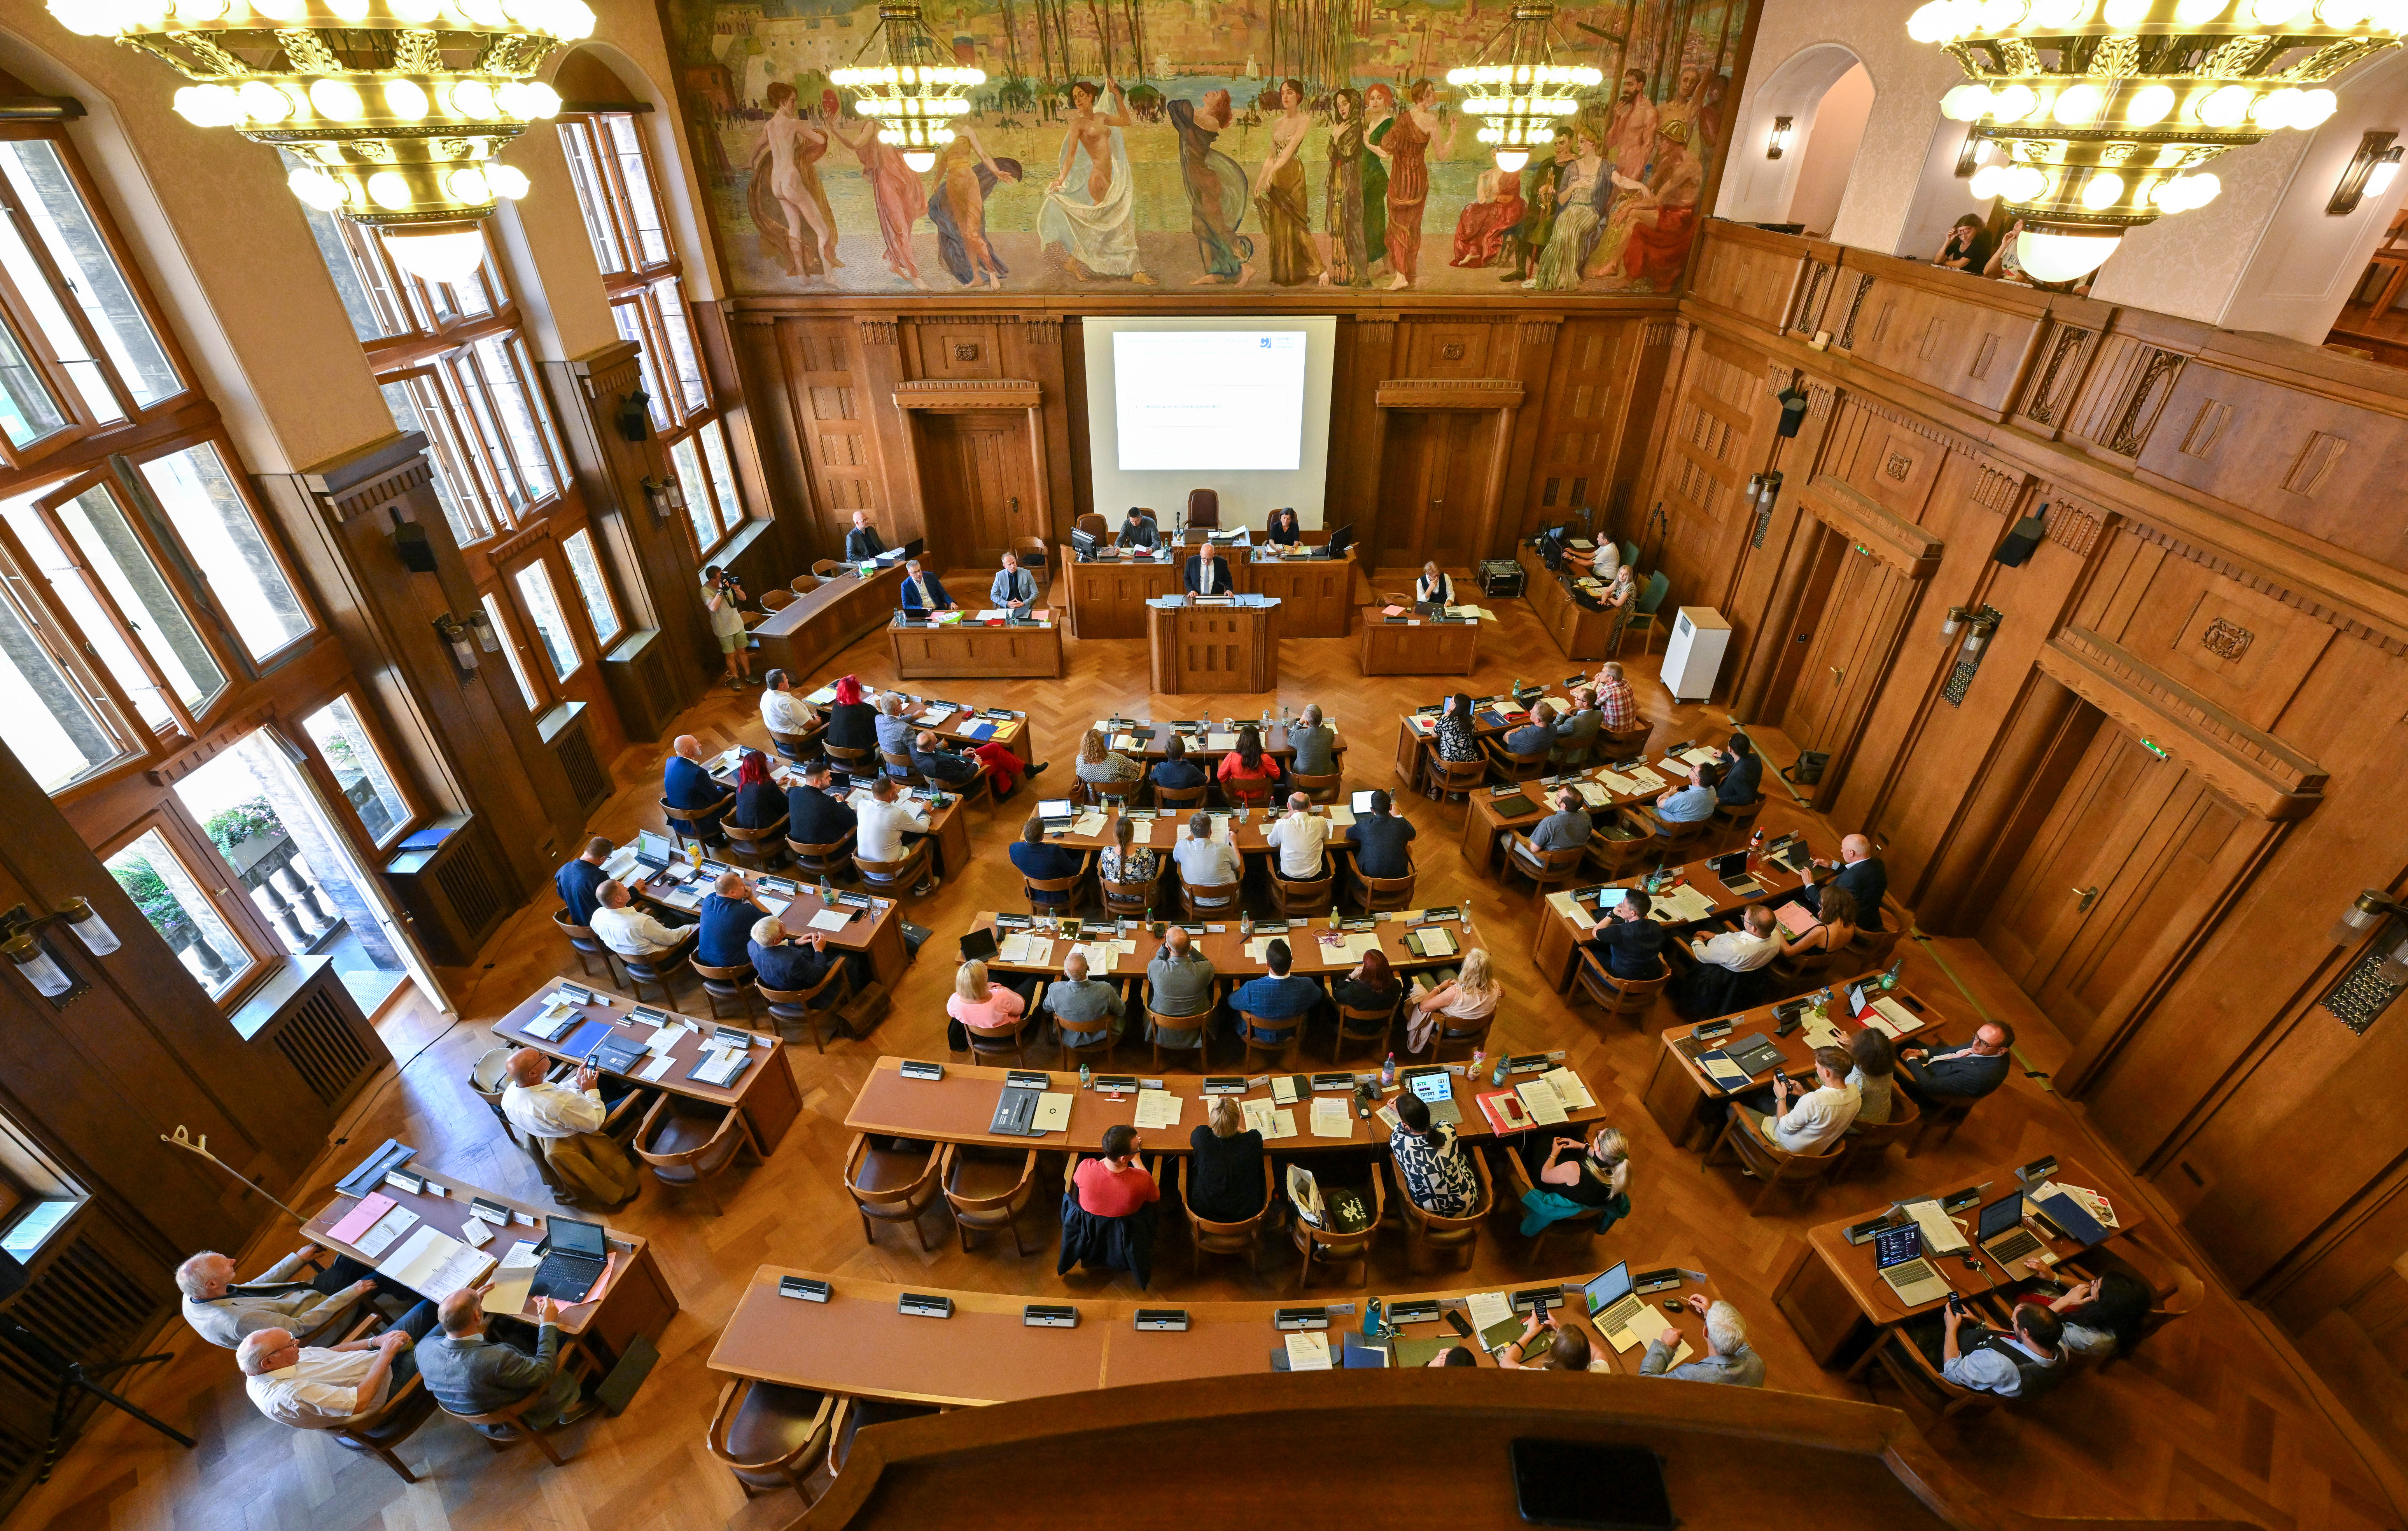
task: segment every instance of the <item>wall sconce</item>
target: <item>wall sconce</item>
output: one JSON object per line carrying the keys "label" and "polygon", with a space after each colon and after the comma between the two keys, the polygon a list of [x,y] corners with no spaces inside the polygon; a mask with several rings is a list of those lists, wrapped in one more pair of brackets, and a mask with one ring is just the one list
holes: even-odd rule
{"label": "wall sconce", "polygon": [[635,390],[623,397],[615,415],[615,425],[622,437],[630,442],[640,443],[651,439],[652,432],[649,412],[650,398],[639,383]]}
{"label": "wall sconce", "polygon": [[66,925],[93,957],[116,952],[122,944],[105,921],[84,898],[73,897],[58,903],[50,915],[36,916],[22,903],[0,916],[0,950],[40,995],[61,1010],[88,989],[90,985],[66,966],[41,933],[43,927],[56,923]]}
{"label": "wall sconce", "polygon": [[478,651],[472,638],[471,629],[446,612],[433,619],[433,625],[439,639],[450,646],[456,666],[464,677],[476,672],[480,664]]}
{"label": "wall sconce", "polygon": [[2001,614],[1985,605],[1977,613],[1971,614],[1968,619],[1970,629],[1963,643],[1963,652],[1969,656],[1979,656],[1999,625]]}
{"label": "wall sconce", "polygon": [[2328,215],[2344,216],[2355,212],[2364,198],[2371,196],[2379,197],[2388,191],[2398,175],[2402,156],[2401,149],[2394,146],[2398,134],[2392,131],[2370,131],[2363,134],[2359,147],[2341,177],[2326,209]]}
{"label": "wall sconce", "polygon": [[500,652],[501,643],[488,615],[482,609],[472,611],[466,623],[475,635],[479,649],[486,653]]}
{"label": "wall sconce", "polygon": [[1943,616],[1942,630],[1943,639],[1955,639],[1960,631],[1964,634],[1960,649],[1942,690],[1942,699],[1953,706],[1961,704],[1980,667],[1983,652],[2002,620],[2002,614],[1986,604],[1971,609],[1953,605]]}
{"label": "wall sconce", "polygon": [[1952,638],[1960,631],[1969,614],[1962,605],[1951,605],[1944,614],[1942,627],[1942,638]]}
{"label": "wall sconce", "polygon": [[681,485],[674,479],[659,480],[647,476],[639,481],[651,507],[659,519],[666,521],[684,513],[687,503]]}
{"label": "wall sconce", "polygon": [[1789,116],[1777,116],[1768,141],[1766,153],[1769,160],[1780,160],[1791,143],[1794,131],[1794,119]]}

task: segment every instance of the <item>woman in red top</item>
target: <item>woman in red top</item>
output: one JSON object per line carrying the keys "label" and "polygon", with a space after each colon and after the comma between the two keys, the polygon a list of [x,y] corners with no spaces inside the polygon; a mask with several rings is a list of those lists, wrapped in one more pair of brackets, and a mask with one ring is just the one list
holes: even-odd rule
{"label": "woman in red top", "polygon": [[1235,748],[1222,757],[1216,774],[1222,783],[1262,781],[1275,784],[1281,779],[1281,772],[1278,762],[1265,754],[1259,730],[1250,724],[1239,730]]}

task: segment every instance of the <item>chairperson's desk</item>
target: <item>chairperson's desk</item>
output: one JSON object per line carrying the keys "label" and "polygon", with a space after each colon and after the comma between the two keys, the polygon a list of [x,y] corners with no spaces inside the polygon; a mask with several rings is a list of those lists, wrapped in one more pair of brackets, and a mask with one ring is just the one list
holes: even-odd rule
{"label": "chairperson's desk", "polygon": [[[1611,885],[1591,885],[1549,894],[1536,924],[1530,954],[1541,975],[1559,994],[1569,991],[1578,961],[1580,944],[1590,936],[1599,919],[1612,917],[1598,905],[1599,896],[1620,897],[1620,891],[1644,880],[1634,876]],[[1749,904],[1775,900],[1806,885],[1804,876],[1767,860],[1756,872],[1744,874],[1737,888],[1714,872],[1710,857],[1683,865],[1684,884],[1704,901],[1692,915],[1676,915],[1659,894],[1650,916],[1672,931],[1728,916]]]}
{"label": "chairperson's desk", "polygon": [[[746,1030],[602,994],[583,985],[573,986],[594,995],[594,1004],[576,1007],[581,1019],[550,1041],[527,1030],[560,983],[548,983],[493,1024],[493,1033],[501,1041],[540,1051],[556,1060],[580,1062],[607,1033],[584,1035],[586,1020],[601,1020],[626,1035],[649,1041],[658,1023],[632,1018],[638,1008],[685,1022],[690,1029],[676,1039],[668,1053],[671,1062],[658,1078],[638,1081],[645,1088],[714,1106],[740,1110],[764,1153],[773,1151],[801,1111],[801,1094],[787,1057],[774,1033],[768,1034],[768,1046],[753,1045],[751,1063],[730,1086],[714,1086],[688,1076],[706,1053],[705,1038],[721,1030]],[[647,1055],[638,1070],[655,1062]]]}
{"label": "chairperson's desk", "polygon": [[1051,619],[1021,623],[990,623],[979,620],[974,612],[959,624],[909,623],[898,612],[888,627],[891,656],[898,677],[910,679],[954,677],[1025,677],[1058,678],[1062,672],[1061,627]]}
{"label": "chairperson's desk", "polygon": [[1351,548],[1335,558],[1302,556],[1297,551],[1281,552],[1274,546],[1256,546],[1245,560],[1239,579],[1245,590],[1279,601],[1278,635],[1292,638],[1342,638],[1347,635],[1356,606],[1354,556]]}
{"label": "chairperson's desk", "polygon": [[[1119,554],[1082,562],[1069,545],[1056,549],[1065,579],[1060,597],[1066,605],[1070,634],[1080,639],[1147,637],[1147,604],[1154,599],[1182,592],[1185,559],[1197,550],[1189,547],[1167,548],[1155,558]],[[1354,613],[1356,563],[1352,549],[1333,559],[1292,553],[1265,557],[1263,549],[1226,547],[1219,549],[1233,592],[1263,595],[1281,600],[1276,637],[1345,637]]]}
{"label": "chairperson's desk", "polygon": [[1412,615],[1391,619],[1383,605],[1364,606],[1359,665],[1363,675],[1469,674],[1476,668],[1480,619],[1438,621]]}
{"label": "chairperson's desk", "polygon": [[855,571],[840,572],[751,628],[751,636],[762,650],[762,668],[783,668],[797,678],[815,672],[853,643],[887,625],[897,606],[903,577],[899,558],[865,579]]}

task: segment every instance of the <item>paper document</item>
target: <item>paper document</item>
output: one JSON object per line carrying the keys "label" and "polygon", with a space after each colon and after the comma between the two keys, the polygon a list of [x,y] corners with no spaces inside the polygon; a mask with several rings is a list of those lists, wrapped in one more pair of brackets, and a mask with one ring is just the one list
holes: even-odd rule
{"label": "paper document", "polygon": [[1577,789],[1586,804],[1591,807],[1603,807],[1611,802],[1612,796],[1604,786],[1595,781],[1584,781],[1577,785]]}
{"label": "paper document", "polygon": [[692,1076],[698,1082],[718,1087],[727,1087],[749,1061],[749,1047],[738,1049],[714,1049],[706,1060],[692,1072]]}
{"label": "paper document", "polygon": [[1453,931],[1433,927],[1418,932],[1418,940],[1425,957],[1442,958],[1455,955],[1458,948]]}
{"label": "paper document", "polygon": [[1154,820],[1131,820],[1132,838],[1132,845],[1148,846],[1153,845]]}
{"label": "paper document", "polygon": [[1030,1125],[1039,1133],[1067,1131],[1075,1094],[1068,1091],[1046,1091],[1041,1092]]}
{"label": "paper document", "polygon": [[1809,1047],[1845,1047],[1844,1037],[1834,1025],[1821,1017],[1810,1014],[1802,1024],[1800,1037]]}
{"label": "paper document", "polygon": [[1476,1329],[1484,1330],[1495,1323],[1512,1320],[1514,1316],[1509,1300],[1503,1292],[1471,1293],[1466,1299],[1469,1317]]}
{"label": "paper document", "polygon": [[1351,807],[1341,804],[1328,807],[1326,816],[1332,826],[1340,829],[1352,827],[1356,821]]}
{"label": "paper document", "polygon": [[380,1192],[373,1192],[361,1200],[347,1215],[333,1225],[328,1234],[329,1240],[349,1244],[353,1243],[396,1205],[393,1199]]}
{"label": "paper document", "polygon": [[1571,894],[1566,891],[1550,892],[1546,897],[1547,906],[1556,914],[1581,920],[1585,924],[1586,917]]}
{"label": "paper document", "polygon": [[1106,816],[1100,810],[1087,809],[1080,812],[1074,820],[1068,832],[1081,837],[1094,837],[1101,835]]}
{"label": "paper document", "polygon": [[[1670,783],[1643,765],[1632,771],[1628,778],[1633,784],[1632,790],[1659,794],[1669,787]],[[1686,773],[1683,772],[1681,776],[1685,780]]]}
{"label": "paper document", "polygon": [[1134,1125],[1141,1130],[1175,1127],[1179,1123],[1183,1105],[1183,1099],[1166,1090],[1141,1089],[1138,1094]]}
{"label": "paper document", "polygon": [[1697,1060],[1700,1067],[1716,1085],[1727,1091],[1734,1091],[1747,1087],[1754,1076],[1724,1056],[1716,1052],[1707,1054]]}
{"label": "paper document", "polygon": [[492,1258],[431,1227],[420,1227],[394,1253],[377,1266],[377,1272],[435,1302],[477,1283],[494,1263]]}
{"label": "paper document", "polygon": [[472,1217],[464,1224],[460,1237],[466,1245],[481,1249],[493,1236],[492,1226],[480,1218]]}
{"label": "paper document", "polygon": [[1297,1076],[1282,1075],[1273,1077],[1270,1086],[1274,1104],[1282,1105],[1293,1105],[1300,1096]]}
{"label": "paper document", "polygon": [[372,1260],[379,1258],[421,1221],[418,1214],[395,1206],[353,1242],[362,1254]]}
{"label": "paper document", "polygon": [[1568,1119],[1562,1102],[1554,1088],[1544,1077],[1519,1081],[1514,1087],[1515,1092],[1534,1120],[1542,1125],[1561,1124]]}
{"label": "paper document", "polygon": [[1568,1067],[1558,1066],[1541,1076],[1552,1086],[1567,1108],[1575,1110],[1594,1107],[1596,1103],[1590,1091],[1578,1075]]}
{"label": "paper document", "polygon": [[1124,753],[1134,753],[1143,748],[1143,744],[1135,735],[1123,733],[1112,735],[1109,747],[1114,751]]}
{"label": "paper document", "polygon": [[675,1062],[674,1057],[666,1052],[653,1059],[638,1072],[637,1077],[645,1082],[657,1082],[666,1076]]}
{"label": "paper document", "polygon": [[1089,944],[1077,944],[1070,949],[1083,956],[1087,962],[1091,978],[1108,975],[1113,973],[1119,956],[1118,944],[1113,941]]}
{"label": "paper document", "polygon": [[655,1057],[664,1056],[669,1053],[685,1030],[681,1024],[671,1022],[658,1027],[647,1043],[646,1051]]}
{"label": "paper document", "polygon": [[1327,1332],[1320,1331],[1287,1332],[1283,1336],[1290,1372],[1326,1370],[1332,1369],[1330,1348]]}
{"label": "paper document", "polygon": [[1968,1241],[1954,1220],[1942,1210],[1935,1198],[1909,1204],[1905,1208],[1922,1233],[1924,1249],[1927,1254],[1947,1253],[1968,1248]]}
{"label": "paper document", "polygon": [[1865,1018],[1867,1024],[1894,1038],[1921,1028],[1924,1022],[1896,999],[1888,996],[1883,996],[1872,1000],[1870,1015]]}
{"label": "paper document", "polygon": [[1711,917],[1714,910],[1713,902],[1692,886],[1684,884],[1666,893],[1658,893],[1652,898],[1651,914],[1656,917],[1676,923],[1690,923]]}
{"label": "paper document", "polygon": [[1613,794],[1619,796],[1632,796],[1641,790],[1639,783],[1635,779],[1609,771],[1600,773],[1598,780]]}
{"label": "paper document", "polygon": [[1354,1119],[1347,1096],[1316,1096],[1312,1103],[1310,1122],[1312,1134],[1318,1137],[1351,1138],[1354,1134]]}
{"label": "paper document", "polygon": [[1227,751],[1235,749],[1238,736],[1234,733],[1212,732],[1206,735],[1206,748],[1211,751]]}
{"label": "paper document", "polygon": [[829,932],[842,931],[850,922],[849,911],[827,909],[823,909],[814,913],[808,924],[809,929]]}
{"label": "paper document", "polygon": [[1260,1133],[1267,1141],[1297,1136],[1297,1130],[1293,1110],[1280,1109],[1268,1100],[1241,1102],[1244,1129]]}

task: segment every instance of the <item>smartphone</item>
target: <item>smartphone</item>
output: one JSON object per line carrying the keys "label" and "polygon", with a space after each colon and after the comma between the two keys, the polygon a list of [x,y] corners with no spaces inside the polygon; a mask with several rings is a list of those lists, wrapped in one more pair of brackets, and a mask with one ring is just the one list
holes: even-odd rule
{"label": "smartphone", "polygon": [[1524,1521],[1534,1524],[1582,1528],[1585,1531],[1673,1531],[1678,1524],[1670,1505],[1659,1455],[1642,1447],[1521,1437],[1510,1442],[1519,1511]]}
{"label": "smartphone", "polygon": [[1461,1310],[1450,1308],[1446,1311],[1445,1316],[1450,1325],[1460,1337],[1469,1338],[1474,1335],[1473,1327]]}

